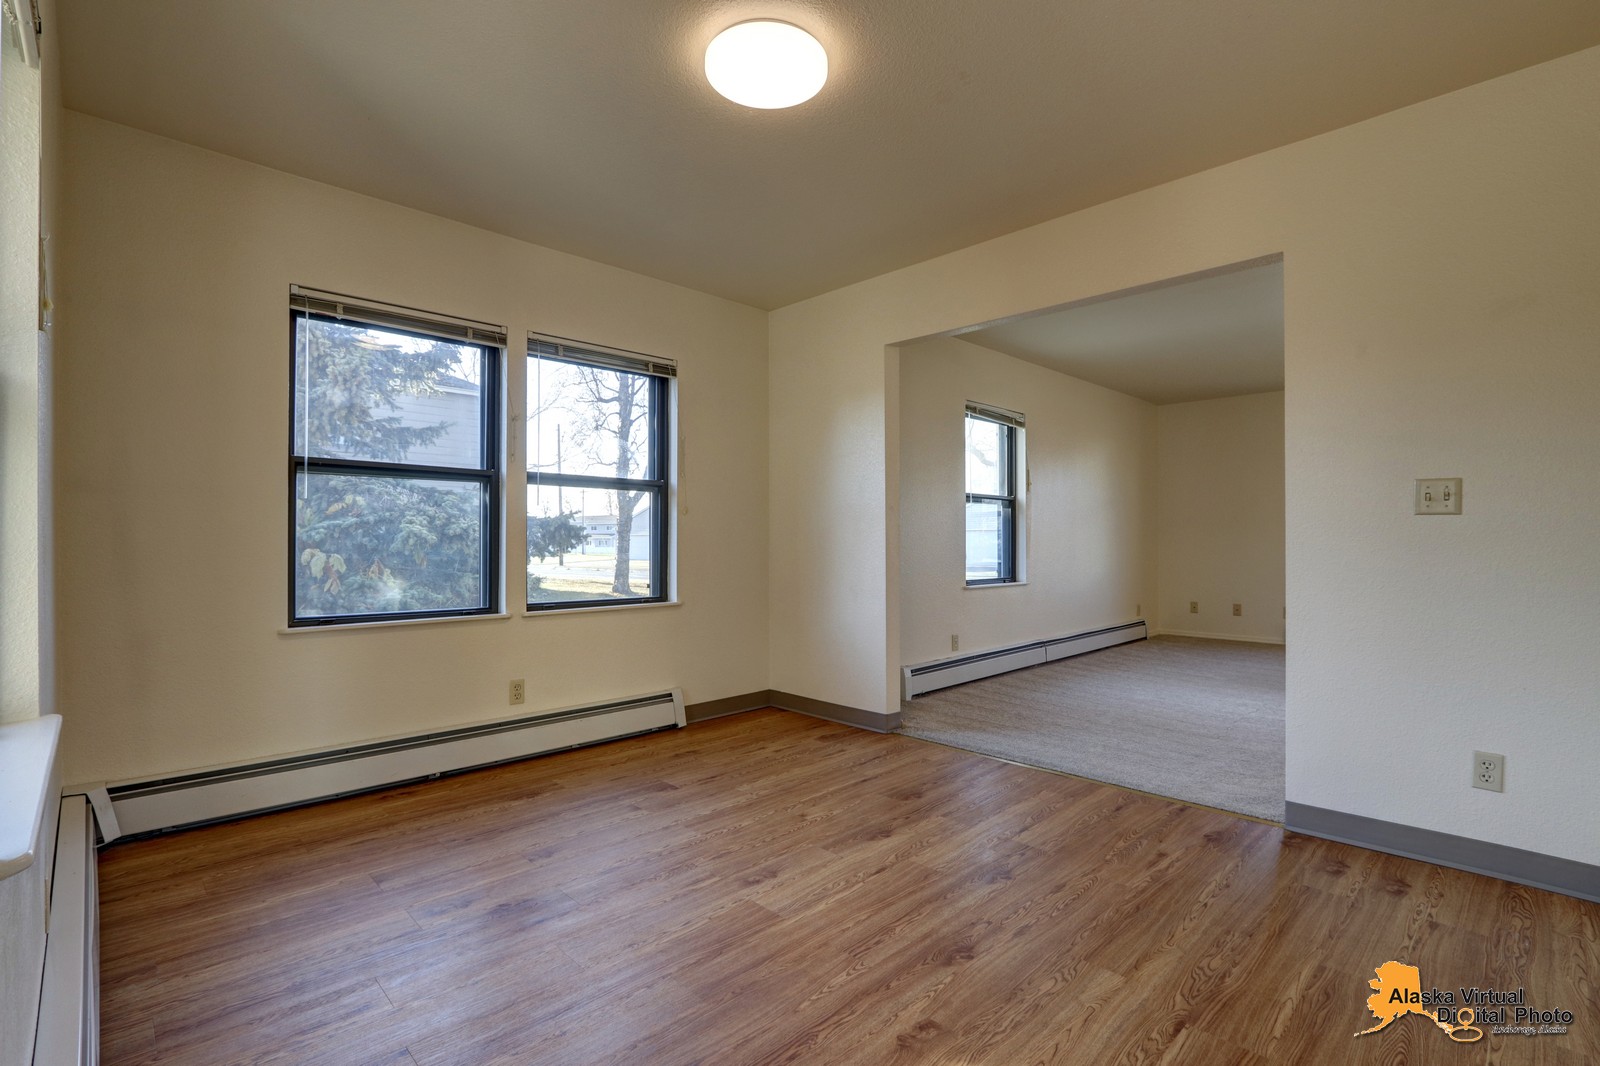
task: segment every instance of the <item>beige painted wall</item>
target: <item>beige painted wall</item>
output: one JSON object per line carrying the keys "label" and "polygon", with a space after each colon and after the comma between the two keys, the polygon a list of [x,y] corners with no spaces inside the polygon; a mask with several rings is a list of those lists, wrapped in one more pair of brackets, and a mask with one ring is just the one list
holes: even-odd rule
{"label": "beige painted wall", "polygon": [[[115,779],[256,758],[508,715],[507,679],[527,678],[529,711],[680,686],[690,703],[767,689],[765,315],[757,310],[69,112],[65,132],[62,358],[57,402],[61,705],[71,724],[65,747],[68,780]],[[516,341],[531,328],[680,361],[679,606],[285,634],[289,318],[286,298],[293,282],[507,325],[513,342],[508,394],[519,398],[524,376]],[[509,587],[520,587],[521,522],[511,521]],[[521,513],[525,486],[510,479],[506,513]]]}
{"label": "beige painted wall", "polygon": [[45,143],[53,134],[52,68],[28,68],[15,46],[11,27],[0,24],[0,187],[0,722],[32,718],[42,713],[41,627],[41,552],[47,550],[41,519],[42,464],[48,464],[48,447],[41,447],[41,397],[47,395],[50,337],[40,329],[40,244],[47,192],[54,179],[54,161]]}
{"label": "beige painted wall", "polygon": [[[1278,392],[1160,406],[1157,410],[1157,435],[1159,630],[1165,633],[1277,642],[1284,640],[1284,393]],[[1233,603],[1241,604],[1242,615],[1232,616]],[[1190,601],[1198,603],[1198,613],[1189,612]]]}
{"label": "beige painted wall", "polygon": [[[45,256],[52,259],[58,181],[59,78],[53,37],[40,38],[40,66],[29,69],[14,46],[11,27],[0,24],[0,279],[0,722],[26,721],[54,709],[51,597],[51,430],[49,414],[53,329],[40,329],[40,294],[53,286],[48,270],[41,286],[41,235]],[[45,899],[53,859],[48,852],[26,870],[0,884],[0,1066],[20,1066],[31,1061],[45,944]],[[53,25],[54,2],[42,0],[39,11],[46,25]],[[45,833],[53,833],[55,810],[47,811]]]}
{"label": "beige painted wall", "polygon": [[[1340,130],[1124,198],[776,311],[770,315],[772,676],[774,687],[886,713],[897,699],[899,562],[890,504],[898,498],[898,430],[889,345],[1279,252],[1285,260],[1287,590],[1294,652],[1288,658],[1288,799],[1596,863],[1600,860],[1591,753],[1600,749],[1600,658],[1592,653],[1600,638],[1600,491],[1591,491],[1599,465],[1600,199],[1593,194],[1600,161],[1592,104],[1600,95],[1600,49],[1591,49]],[[1463,476],[1467,514],[1455,519],[1411,515],[1413,478]],[[1505,794],[1470,789],[1468,767],[1475,747],[1507,754]]]}
{"label": "beige painted wall", "polygon": [[[962,654],[1129,621],[1144,603],[1154,606],[1156,408],[1140,400],[956,339],[939,337],[900,349],[899,517],[900,656],[907,665],[950,656],[950,634],[960,634]],[[1027,418],[1026,584],[966,587],[964,577],[964,404],[970,400],[1019,411]]]}

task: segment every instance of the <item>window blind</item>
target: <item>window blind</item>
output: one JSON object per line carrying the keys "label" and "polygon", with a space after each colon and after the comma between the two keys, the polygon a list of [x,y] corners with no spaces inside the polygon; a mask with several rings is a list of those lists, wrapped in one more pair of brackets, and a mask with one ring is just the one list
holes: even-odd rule
{"label": "window blind", "polygon": [[1019,428],[1025,428],[1025,416],[1021,413],[973,402],[966,402],[965,409],[968,414],[990,421]]}
{"label": "window blind", "polygon": [[311,289],[293,284],[290,291],[290,304],[292,309],[339,319],[357,321],[378,326],[388,326],[453,341],[504,347],[507,342],[506,327]]}
{"label": "window blind", "polygon": [[677,364],[672,360],[616,349],[577,344],[562,338],[530,332],[528,352],[530,357],[554,359],[661,377],[676,377]]}

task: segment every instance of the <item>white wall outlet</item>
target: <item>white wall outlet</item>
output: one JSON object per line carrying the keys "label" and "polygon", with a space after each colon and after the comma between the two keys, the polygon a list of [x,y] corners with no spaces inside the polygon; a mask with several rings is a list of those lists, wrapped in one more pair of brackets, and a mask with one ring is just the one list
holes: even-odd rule
{"label": "white wall outlet", "polygon": [[1504,792],[1504,766],[1505,756],[1502,754],[1474,751],[1472,787],[1500,792]]}
{"label": "white wall outlet", "polygon": [[1238,617],[1242,616],[1242,604],[1238,603],[1234,603],[1232,606],[1232,612],[1233,616]]}
{"label": "white wall outlet", "polygon": [[1198,614],[1198,601],[1190,601],[1189,606],[1189,613],[1194,614]]}
{"label": "white wall outlet", "polygon": [[519,705],[525,703],[525,683],[524,679],[512,679],[509,684],[509,704],[514,705]]}
{"label": "white wall outlet", "polygon": [[950,647],[952,652],[959,651],[959,636],[956,634],[952,634],[950,638]]}
{"label": "white wall outlet", "polygon": [[1441,514],[1462,515],[1462,478],[1437,478],[1432,479],[1418,479],[1415,483],[1415,514]]}

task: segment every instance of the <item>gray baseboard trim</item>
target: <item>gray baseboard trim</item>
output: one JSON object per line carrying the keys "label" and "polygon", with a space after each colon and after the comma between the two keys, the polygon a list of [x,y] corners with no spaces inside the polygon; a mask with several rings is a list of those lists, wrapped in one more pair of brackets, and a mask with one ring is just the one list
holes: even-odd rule
{"label": "gray baseboard trim", "polygon": [[888,733],[897,730],[902,722],[899,710],[889,715],[882,715],[856,708],[774,690],[765,690],[685,706],[686,722],[692,724],[747,711],[774,708],[805,714],[809,716],[878,733]]}
{"label": "gray baseboard trim", "polygon": [[753,692],[684,706],[687,724],[692,724],[743,712],[774,707],[771,689]]}
{"label": "gray baseboard trim", "polygon": [[1286,802],[1285,828],[1292,831],[1497,878],[1595,902],[1600,902],[1600,866],[1484,841],[1293,802]]}
{"label": "gray baseboard trim", "polygon": [[853,707],[823,701],[804,696],[774,690],[769,693],[772,706],[822,719],[879,733],[891,733],[901,726],[901,713],[897,710],[887,715],[880,714]]}

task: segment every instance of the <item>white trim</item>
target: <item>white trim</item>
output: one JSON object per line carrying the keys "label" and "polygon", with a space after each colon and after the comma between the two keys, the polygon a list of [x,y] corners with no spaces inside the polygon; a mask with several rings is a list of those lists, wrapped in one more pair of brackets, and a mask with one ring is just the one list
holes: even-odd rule
{"label": "white trim", "polygon": [[73,795],[61,800],[54,873],[34,1057],[35,1066],[92,1066],[99,1061],[98,975],[98,906],[93,823],[84,797]]}
{"label": "white trim", "polygon": [[962,587],[966,590],[974,590],[1021,587],[1026,586],[1031,583],[1025,579],[1016,581],[1002,582],[964,583]]}
{"label": "white trim", "polygon": [[55,780],[55,765],[62,717],[51,714],[0,726],[0,881],[29,868],[55,842],[43,840],[49,806],[59,801]]}
{"label": "white trim", "polygon": [[1149,633],[1148,623],[1139,620],[1063,636],[957,655],[901,668],[902,700],[943,688],[1126,643],[1146,639]]}
{"label": "white trim", "polygon": [[122,833],[131,835],[226,819],[375,789],[402,783],[685,724],[682,692],[674,689],[585,705],[536,711],[526,714],[321,749],[268,757],[264,760],[199,769],[112,784],[108,791]]}
{"label": "white trim", "polygon": [[1238,642],[1264,644],[1282,646],[1286,644],[1284,639],[1204,632],[1180,631],[1164,629],[1151,635],[1172,636]]}

